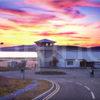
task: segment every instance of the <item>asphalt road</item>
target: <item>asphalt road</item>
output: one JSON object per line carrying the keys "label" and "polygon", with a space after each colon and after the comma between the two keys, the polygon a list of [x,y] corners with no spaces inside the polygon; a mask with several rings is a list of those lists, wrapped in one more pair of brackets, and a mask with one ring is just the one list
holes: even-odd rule
{"label": "asphalt road", "polygon": [[[86,70],[70,70],[68,71],[67,69],[67,74],[65,75],[35,75],[33,71],[32,70],[30,71],[26,71],[25,76],[26,78],[35,79],[46,79],[51,80],[59,84],[60,88],[60,89],[54,96],[49,99],[50,100],[100,100],[100,71],[97,71],[97,72],[94,77],[91,78],[88,71]],[[6,76],[9,77],[21,78],[21,73],[19,72],[8,72],[4,73],[0,73],[0,75]]]}
{"label": "asphalt road", "polygon": [[49,100],[90,100],[94,99],[92,96],[90,91],[89,91],[83,86],[77,83],[72,82],[68,81],[61,83],[59,83],[61,88],[59,92]]}

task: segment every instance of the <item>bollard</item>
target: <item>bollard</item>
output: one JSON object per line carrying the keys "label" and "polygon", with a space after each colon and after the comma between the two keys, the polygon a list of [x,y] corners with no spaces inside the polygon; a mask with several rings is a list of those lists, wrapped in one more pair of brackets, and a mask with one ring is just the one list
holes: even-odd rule
{"label": "bollard", "polygon": [[91,69],[90,76],[93,77],[94,77],[94,69]]}

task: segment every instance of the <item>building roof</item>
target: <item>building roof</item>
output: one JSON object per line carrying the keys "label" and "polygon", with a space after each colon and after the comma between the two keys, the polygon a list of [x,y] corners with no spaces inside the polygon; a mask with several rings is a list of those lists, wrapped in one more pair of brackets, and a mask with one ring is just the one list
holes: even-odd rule
{"label": "building roof", "polygon": [[43,39],[35,42],[36,43],[54,43],[56,42],[48,39]]}

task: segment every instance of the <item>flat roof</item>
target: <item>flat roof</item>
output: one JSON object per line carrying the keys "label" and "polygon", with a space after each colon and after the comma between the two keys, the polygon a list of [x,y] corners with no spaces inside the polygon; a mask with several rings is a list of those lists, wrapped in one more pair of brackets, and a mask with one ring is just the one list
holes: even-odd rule
{"label": "flat roof", "polygon": [[37,57],[37,53],[35,52],[0,52],[0,58],[32,58]]}
{"label": "flat roof", "polygon": [[36,43],[55,43],[55,41],[47,39],[43,39],[41,40],[34,42]]}

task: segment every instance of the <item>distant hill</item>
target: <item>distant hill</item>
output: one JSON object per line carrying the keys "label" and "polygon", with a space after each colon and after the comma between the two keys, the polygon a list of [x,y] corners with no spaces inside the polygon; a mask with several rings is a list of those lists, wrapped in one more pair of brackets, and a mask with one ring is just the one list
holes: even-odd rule
{"label": "distant hill", "polygon": [[[0,51],[28,51],[32,52],[30,51],[36,52],[36,45],[22,45],[18,46],[6,47],[0,48]],[[85,51],[89,50],[96,51],[100,51],[100,46],[88,48],[84,47],[74,46],[60,46],[58,45],[57,47],[59,51],[61,48],[66,48],[66,50],[80,50]]]}

